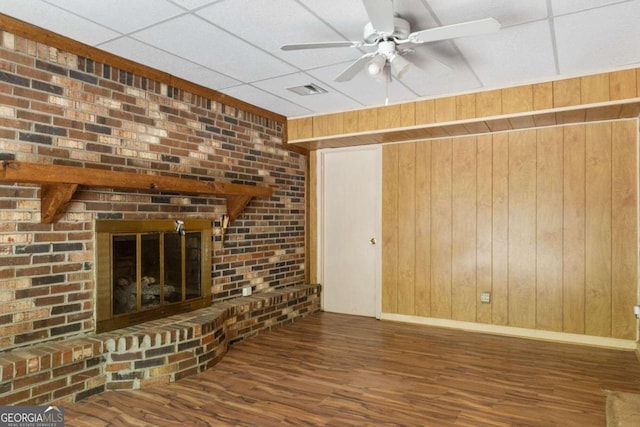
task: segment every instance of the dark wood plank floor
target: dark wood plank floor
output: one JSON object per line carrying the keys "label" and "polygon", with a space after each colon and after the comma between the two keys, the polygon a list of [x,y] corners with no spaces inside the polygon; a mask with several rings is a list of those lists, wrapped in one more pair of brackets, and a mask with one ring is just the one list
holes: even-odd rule
{"label": "dark wood plank floor", "polygon": [[65,408],[67,426],[246,426],[278,426],[301,425],[332,426],[380,425],[397,426],[605,426],[605,390],[640,392],[640,365],[634,352],[603,349],[495,336],[437,328],[378,321],[372,319],[325,313],[320,313],[235,345],[220,363],[207,372],[172,384],[135,391],[106,392]]}

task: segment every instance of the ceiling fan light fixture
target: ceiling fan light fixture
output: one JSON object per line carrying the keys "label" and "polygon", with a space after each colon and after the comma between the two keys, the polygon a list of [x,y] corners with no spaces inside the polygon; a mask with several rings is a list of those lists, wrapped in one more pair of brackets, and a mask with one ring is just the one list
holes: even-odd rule
{"label": "ceiling fan light fixture", "polygon": [[384,69],[382,71],[379,75],[375,76],[375,80],[380,83],[391,83],[391,73],[389,69],[389,65],[385,65]]}
{"label": "ceiling fan light fixture", "polygon": [[395,55],[390,61],[390,65],[391,71],[395,78],[401,79],[411,67],[411,63],[399,55]]}
{"label": "ceiling fan light fixture", "polygon": [[374,77],[380,75],[383,71],[386,64],[386,58],[382,55],[375,55],[372,59],[367,65],[367,72],[370,76]]}

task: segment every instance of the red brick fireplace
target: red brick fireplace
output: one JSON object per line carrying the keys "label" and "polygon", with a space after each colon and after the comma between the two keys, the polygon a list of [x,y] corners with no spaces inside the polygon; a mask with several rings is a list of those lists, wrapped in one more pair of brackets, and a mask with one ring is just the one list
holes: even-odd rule
{"label": "red brick fireplace", "polygon": [[[102,390],[122,374],[113,358],[152,357],[156,374],[164,364],[178,366],[177,359],[170,362],[166,345],[175,346],[175,354],[189,346],[210,348],[212,341],[226,347],[230,331],[240,338],[317,309],[317,289],[304,286],[305,176],[306,156],[286,149],[283,139],[285,118],[126,61],[2,17],[0,39],[0,161],[67,166],[88,170],[122,172],[191,180],[271,187],[272,197],[252,199],[240,215],[229,224],[223,245],[219,222],[230,206],[222,197],[167,191],[128,190],[109,187],[79,186],[57,221],[42,224],[41,197],[45,189],[36,184],[0,182],[0,404],[23,402],[40,403],[82,397],[86,390]],[[118,329],[124,341],[97,334],[97,310],[103,299],[97,289],[97,220],[145,221],[208,221],[211,225],[210,250],[204,274],[208,275],[211,307],[193,315],[165,313],[180,317],[181,333],[170,328],[157,341],[155,335],[145,335],[146,325]],[[237,300],[244,287],[252,287],[256,299]],[[190,344],[196,334],[205,343]],[[136,380],[151,378],[146,370],[142,376]],[[241,310],[251,310],[257,318],[248,315]],[[275,310],[260,313],[267,305]],[[193,366],[207,366],[202,359]],[[121,356],[131,350],[135,355]]]}

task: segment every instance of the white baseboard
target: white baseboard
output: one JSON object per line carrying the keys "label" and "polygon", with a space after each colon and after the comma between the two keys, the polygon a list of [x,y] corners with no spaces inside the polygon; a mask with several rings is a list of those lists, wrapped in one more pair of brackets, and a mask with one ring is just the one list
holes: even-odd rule
{"label": "white baseboard", "polygon": [[559,332],[538,330],[514,327],[468,322],[444,319],[423,317],[388,313],[381,313],[380,319],[384,320],[441,327],[476,332],[540,340],[585,345],[599,347],[629,350],[637,350],[638,344],[633,340],[628,340]]}

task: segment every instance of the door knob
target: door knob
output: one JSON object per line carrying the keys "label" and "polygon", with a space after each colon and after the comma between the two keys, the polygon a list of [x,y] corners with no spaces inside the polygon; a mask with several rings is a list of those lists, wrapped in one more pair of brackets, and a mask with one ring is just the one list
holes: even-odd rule
{"label": "door knob", "polygon": [[375,245],[377,242],[376,238],[374,237],[373,236],[370,240],[370,243],[373,245]]}

